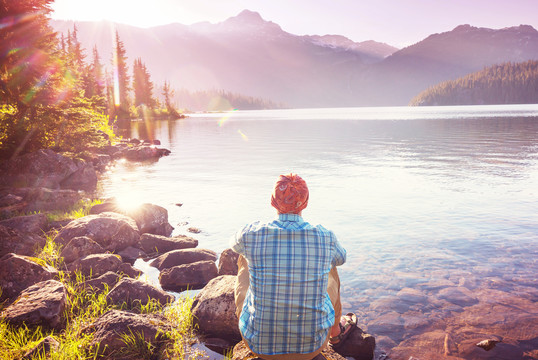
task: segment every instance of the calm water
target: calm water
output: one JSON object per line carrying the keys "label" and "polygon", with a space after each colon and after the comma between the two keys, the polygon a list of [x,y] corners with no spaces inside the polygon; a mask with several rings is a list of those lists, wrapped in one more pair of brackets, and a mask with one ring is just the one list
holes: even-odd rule
{"label": "calm water", "polygon": [[[348,262],[340,269],[345,310],[361,313],[362,326],[375,330],[372,323],[381,312],[375,302],[396,296],[401,289],[425,289],[424,284],[461,285],[464,281],[484,284],[502,281],[502,290],[508,292],[523,288],[538,300],[538,105],[513,106],[358,108],[256,111],[239,111],[223,114],[196,114],[185,120],[133,123],[131,137],[160,139],[163,146],[173,151],[170,156],[145,164],[118,163],[102,180],[104,194],[132,201],[149,202],[168,208],[170,223],[175,227],[174,234],[188,234],[187,227],[200,228],[201,234],[190,234],[199,240],[201,247],[221,251],[227,248],[230,236],[243,224],[256,220],[271,220],[275,214],[269,203],[272,187],[279,173],[299,173],[308,183],[310,190],[309,206],[302,214],[307,221],[332,229],[348,252]],[[406,335],[391,338],[398,344]]]}

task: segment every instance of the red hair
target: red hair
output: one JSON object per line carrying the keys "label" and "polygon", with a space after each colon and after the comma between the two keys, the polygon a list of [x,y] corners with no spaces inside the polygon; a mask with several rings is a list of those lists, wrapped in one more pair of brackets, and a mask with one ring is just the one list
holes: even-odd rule
{"label": "red hair", "polygon": [[291,173],[288,175],[280,175],[278,180],[276,183],[271,199],[271,204],[280,214],[290,213],[297,214],[307,207],[309,196],[309,191],[306,182],[299,176]]}

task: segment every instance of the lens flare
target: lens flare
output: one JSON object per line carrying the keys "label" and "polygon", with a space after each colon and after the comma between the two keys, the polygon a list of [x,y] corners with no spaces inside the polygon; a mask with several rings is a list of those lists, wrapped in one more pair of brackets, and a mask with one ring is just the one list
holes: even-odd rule
{"label": "lens flare", "polygon": [[233,109],[225,114],[218,122],[218,126],[221,127],[226,123],[233,114],[233,112],[237,111],[237,109]]}
{"label": "lens flare", "polygon": [[238,128],[238,132],[241,136],[244,141],[248,141],[248,137],[239,129]]}

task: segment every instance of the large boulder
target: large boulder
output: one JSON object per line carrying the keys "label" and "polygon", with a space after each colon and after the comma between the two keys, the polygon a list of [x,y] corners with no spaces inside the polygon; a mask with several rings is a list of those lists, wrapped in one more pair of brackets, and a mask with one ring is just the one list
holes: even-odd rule
{"label": "large boulder", "polygon": [[109,198],[105,202],[93,206],[90,210],[90,214],[97,214],[105,212],[116,212],[130,217],[136,221],[140,233],[147,233],[165,236],[170,236],[174,228],[168,223],[168,213],[166,209],[157,205],[146,203],[133,208],[125,208],[121,206],[118,203],[116,198]]}
{"label": "large boulder", "polygon": [[113,304],[121,305],[123,303],[130,305],[138,303],[139,304],[146,305],[150,299],[153,299],[163,306],[174,301],[174,297],[150,284],[146,283],[142,281],[124,278],[113,287],[107,296],[107,301]]}
{"label": "large boulder", "polygon": [[175,266],[192,263],[205,260],[216,261],[217,257],[215,252],[211,250],[205,249],[182,249],[178,250],[174,250],[159,256],[150,262],[150,266],[155,267],[162,271],[163,270]]}
{"label": "large boulder", "polygon": [[202,289],[209,281],[218,276],[218,271],[215,262],[207,260],[193,263],[175,266],[171,268],[165,269],[160,273],[159,280],[163,289],[167,290],[180,292],[189,289]]}
{"label": "large boulder", "polygon": [[167,339],[166,333],[171,329],[171,325],[164,316],[156,313],[150,314],[137,314],[119,310],[110,310],[97,319],[95,322],[83,329],[83,333],[95,333],[90,344],[92,348],[99,348],[99,352],[107,354],[118,350],[127,346],[121,336],[131,336],[133,335],[143,337],[144,341],[149,343],[156,347],[155,352],[158,353],[159,348]]}
{"label": "large boulder", "polygon": [[120,255],[123,261],[128,263],[132,265],[136,262],[136,260],[140,258],[144,259],[147,258],[147,254],[142,250],[138,248],[130,246],[118,252],[118,255]]}
{"label": "large boulder", "polygon": [[61,251],[60,256],[63,257],[65,263],[68,264],[75,261],[80,259],[88,255],[95,254],[105,253],[106,251],[103,247],[96,242],[90,238],[86,236],[78,236],[80,237],[75,237],[70,240]]}
{"label": "large boulder", "polygon": [[224,275],[213,279],[198,293],[192,305],[191,310],[199,331],[207,335],[221,338],[233,341],[241,341],[241,335],[239,330],[234,297],[234,292],[236,276]]}
{"label": "large boulder", "polygon": [[10,323],[19,325],[24,324],[29,326],[34,325],[41,325],[47,327],[58,329],[62,328],[63,321],[62,316],[65,309],[67,298],[67,292],[65,286],[61,283],[55,280],[47,280],[33,285],[23,291],[15,302],[6,308],[1,314],[4,319]]}
{"label": "large boulder", "polygon": [[46,240],[36,235],[29,233],[23,233],[15,229],[1,225],[0,226],[0,258],[10,253],[29,256],[35,254],[38,249],[44,247]]}
{"label": "large boulder", "polygon": [[0,295],[0,301],[7,299],[13,300],[25,289],[39,282],[53,279],[58,274],[57,270],[49,266],[40,264],[33,258],[21,255],[11,253],[4,256],[0,259],[0,287],[3,291]]}
{"label": "large boulder", "polygon": [[231,249],[225,249],[221,254],[219,258],[219,262],[218,271],[219,275],[237,275],[238,271],[238,266],[237,262],[240,255]]}
{"label": "large boulder", "polygon": [[67,266],[68,270],[72,272],[78,271],[86,277],[91,278],[98,277],[110,271],[116,272],[123,263],[121,259],[118,255],[110,254],[92,254],[84,257],[73,262]]}
{"label": "large boulder", "polygon": [[[50,148],[32,153],[26,154],[4,162],[0,163],[0,182],[7,187],[42,187],[52,189],[58,189],[62,188],[69,189],[94,191],[97,181],[95,171],[92,164],[80,159],[73,159],[54,152]],[[73,175],[78,172],[80,175]]]}
{"label": "large boulder", "polygon": [[129,246],[137,245],[140,237],[136,223],[133,219],[124,215],[112,212],[107,212],[96,215],[89,215],[72,221],[59,232],[55,240],[62,244],[66,244],[75,237],[86,236],[90,238],[101,245],[105,250],[117,252]]}
{"label": "large boulder", "polygon": [[147,253],[160,253],[162,254],[170,251],[191,248],[196,248],[198,245],[198,240],[197,240],[185,235],[180,235],[173,237],[166,237],[166,236],[150,234],[146,233],[141,235],[140,240],[140,245],[143,250]]}

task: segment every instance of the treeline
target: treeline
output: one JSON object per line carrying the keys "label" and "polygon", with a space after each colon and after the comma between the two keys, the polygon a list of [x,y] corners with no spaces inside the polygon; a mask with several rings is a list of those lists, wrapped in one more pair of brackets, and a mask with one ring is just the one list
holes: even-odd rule
{"label": "treeline", "polygon": [[452,81],[443,82],[424,91],[411,100],[409,105],[413,106],[432,105],[471,105],[494,104],[521,104],[538,103],[538,61],[529,61],[520,63],[505,63],[488,67],[482,70]]}
{"label": "treeline", "polygon": [[257,97],[252,97],[222,90],[218,90],[190,91],[185,89],[175,91],[175,98],[183,107],[189,111],[226,111],[235,109],[246,110],[280,109],[287,108],[285,104],[275,102]]}

